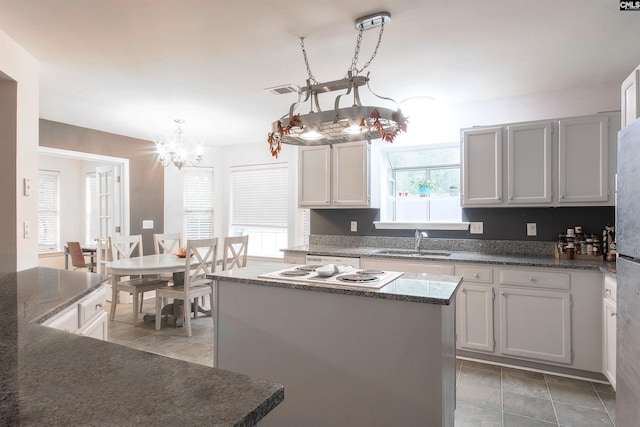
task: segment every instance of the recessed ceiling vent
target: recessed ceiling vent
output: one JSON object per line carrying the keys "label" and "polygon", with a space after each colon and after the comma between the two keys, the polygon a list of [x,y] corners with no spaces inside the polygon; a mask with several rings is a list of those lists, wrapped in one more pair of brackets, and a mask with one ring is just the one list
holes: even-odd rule
{"label": "recessed ceiling vent", "polygon": [[275,95],[279,95],[291,93],[298,93],[299,89],[300,88],[296,85],[291,84],[287,84],[285,85],[277,86],[264,89],[266,91],[270,93]]}

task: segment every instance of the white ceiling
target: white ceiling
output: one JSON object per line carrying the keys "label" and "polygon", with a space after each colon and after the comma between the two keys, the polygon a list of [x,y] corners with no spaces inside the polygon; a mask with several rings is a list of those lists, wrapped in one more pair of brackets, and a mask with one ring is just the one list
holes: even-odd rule
{"label": "white ceiling", "polygon": [[[353,25],[355,18],[381,10],[390,11],[393,20],[387,25],[378,55],[371,66],[371,88],[379,94],[399,100],[418,95],[430,95],[446,105],[571,88],[621,82],[640,61],[640,12],[619,11],[619,1],[611,0],[368,0],[292,1],[288,0],[92,0],[0,0],[0,28],[41,63],[40,78],[41,118],[151,140],[171,134],[175,130],[174,118],[184,119],[185,137],[197,137],[212,145],[265,141],[272,121],[284,115],[297,97],[293,94],[276,96],[263,89],[284,84],[304,85],[307,76],[298,40],[304,35],[312,70],[319,82],[343,78],[350,65],[357,33]],[[369,58],[377,37],[377,30],[364,32],[360,66]]]}

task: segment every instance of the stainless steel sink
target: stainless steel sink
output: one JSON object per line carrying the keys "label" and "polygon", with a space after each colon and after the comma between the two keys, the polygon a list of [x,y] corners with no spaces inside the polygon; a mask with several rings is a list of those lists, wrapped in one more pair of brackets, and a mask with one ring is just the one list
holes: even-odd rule
{"label": "stainless steel sink", "polygon": [[376,254],[385,255],[402,255],[416,257],[433,257],[438,256],[443,257],[447,257],[451,255],[451,253],[444,251],[431,251],[425,250],[417,251],[410,249],[384,249],[376,252]]}

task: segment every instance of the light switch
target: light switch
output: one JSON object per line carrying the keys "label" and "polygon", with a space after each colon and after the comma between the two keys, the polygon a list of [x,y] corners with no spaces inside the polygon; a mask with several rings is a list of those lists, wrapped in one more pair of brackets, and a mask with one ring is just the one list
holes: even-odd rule
{"label": "light switch", "polygon": [[30,225],[28,221],[23,221],[23,238],[29,238],[30,236]]}
{"label": "light switch", "polygon": [[143,220],[143,229],[153,229],[154,227],[154,221],[152,220]]}
{"label": "light switch", "polygon": [[30,196],[30,188],[31,190],[30,183],[30,179],[28,178],[24,178],[23,181],[23,195],[26,196]]}
{"label": "light switch", "polygon": [[469,232],[470,230],[470,234],[483,234],[483,222],[471,222]]}
{"label": "light switch", "polygon": [[351,232],[357,232],[357,221],[351,221]]}
{"label": "light switch", "polygon": [[536,223],[527,223],[527,236],[536,236],[537,234],[537,227]]}

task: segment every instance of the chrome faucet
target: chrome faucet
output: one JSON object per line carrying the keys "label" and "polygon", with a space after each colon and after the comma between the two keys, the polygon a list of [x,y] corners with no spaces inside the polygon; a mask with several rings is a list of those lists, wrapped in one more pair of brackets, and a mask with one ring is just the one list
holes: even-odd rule
{"label": "chrome faucet", "polygon": [[425,231],[420,232],[417,228],[415,234],[415,242],[414,249],[417,253],[420,249],[420,245],[422,238],[428,238],[428,233]]}

